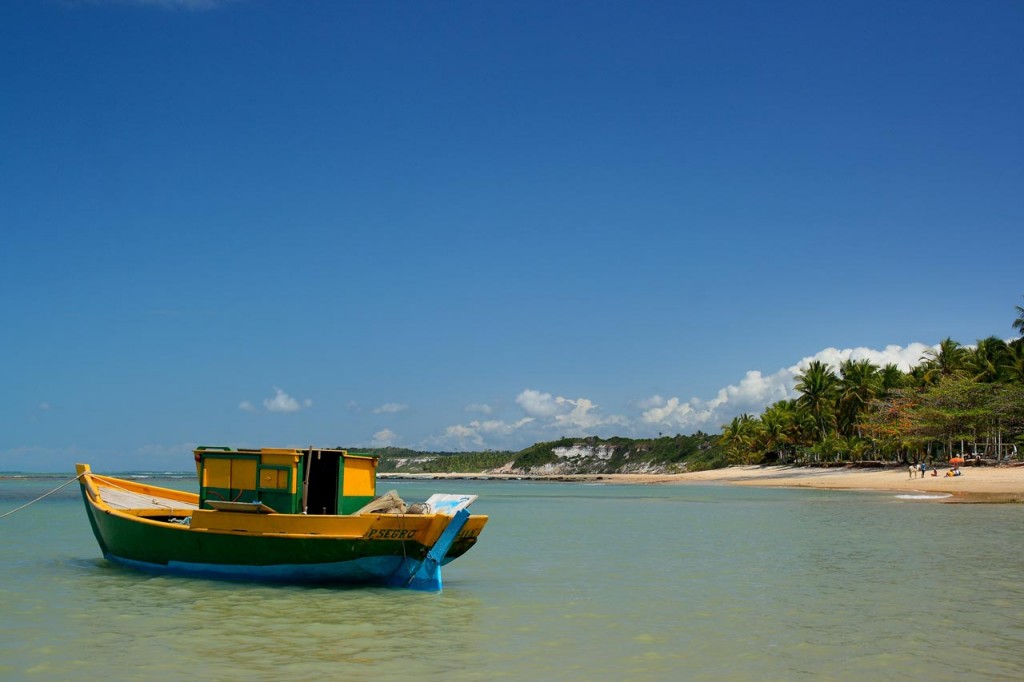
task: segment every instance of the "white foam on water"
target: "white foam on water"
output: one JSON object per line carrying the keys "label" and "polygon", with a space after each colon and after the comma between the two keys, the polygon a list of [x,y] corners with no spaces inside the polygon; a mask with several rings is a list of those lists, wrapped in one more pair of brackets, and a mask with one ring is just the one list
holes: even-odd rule
{"label": "white foam on water", "polygon": [[895,496],[897,499],[916,500],[927,500],[940,499],[952,497],[952,494],[946,493],[940,494],[899,494]]}

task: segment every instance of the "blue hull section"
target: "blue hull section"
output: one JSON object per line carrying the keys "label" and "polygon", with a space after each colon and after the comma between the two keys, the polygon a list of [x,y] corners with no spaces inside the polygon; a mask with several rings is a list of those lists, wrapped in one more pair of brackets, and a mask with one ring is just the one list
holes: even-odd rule
{"label": "blue hull section", "polygon": [[400,586],[425,591],[440,591],[442,586],[440,569],[435,565],[433,570],[421,571],[423,562],[407,558],[390,556],[368,557],[343,562],[324,564],[283,565],[256,566],[252,565],[213,564],[173,561],[163,564],[150,563],[106,554],[105,558],[113,563],[149,573],[241,581],[294,584],[338,584]]}
{"label": "blue hull section", "polygon": [[440,568],[444,561],[445,556],[457,536],[469,518],[469,512],[464,509],[457,512],[437,541],[422,561],[406,561],[407,566],[393,573],[389,580],[389,585],[429,591],[441,590],[442,582]]}

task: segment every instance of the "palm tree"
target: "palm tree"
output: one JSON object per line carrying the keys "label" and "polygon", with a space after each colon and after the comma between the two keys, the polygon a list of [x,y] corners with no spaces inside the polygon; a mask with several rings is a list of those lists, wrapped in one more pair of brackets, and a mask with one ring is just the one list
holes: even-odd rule
{"label": "palm tree", "polygon": [[1017,317],[1012,324],[1012,327],[1020,333],[1021,337],[1018,341],[1024,340],[1024,306],[1017,305],[1015,308]]}
{"label": "palm tree", "polygon": [[917,388],[923,388],[926,384],[925,378],[928,371],[928,364],[924,362],[920,362],[920,363],[912,367],[906,377],[905,386],[909,386]]}
{"label": "palm tree", "polygon": [[811,447],[819,437],[818,432],[818,427],[813,415],[806,409],[800,405],[796,398],[775,403],[772,407],[778,414],[784,425],[785,442],[789,444],[796,459],[800,459],[801,450],[805,451]]}
{"label": "palm tree", "polygon": [[1006,377],[1008,382],[1024,383],[1024,343],[1019,340],[1009,344],[1007,356]]}
{"label": "palm tree", "polygon": [[768,407],[762,415],[761,420],[764,434],[769,449],[777,452],[779,463],[785,463],[785,453],[788,445],[792,442],[790,437],[789,428],[792,421],[792,413],[786,406],[788,401],[780,401]]}
{"label": "palm tree", "polygon": [[887,395],[896,389],[902,388],[905,384],[907,380],[907,375],[902,372],[897,365],[893,363],[888,363],[880,371],[879,375],[882,393]]}
{"label": "palm tree", "polygon": [[815,360],[810,363],[804,371],[796,376],[797,383],[795,388],[800,394],[796,402],[813,416],[817,429],[819,438],[824,440],[830,431],[828,427],[833,420],[834,402],[836,391],[837,377],[830,367],[823,362]]}
{"label": "palm tree", "polygon": [[760,425],[757,419],[748,414],[744,413],[732,419],[730,423],[723,426],[722,442],[728,458],[732,461],[746,463],[756,463],[758,453],[756,451],[756,442]]}
{"label": "palm tree", "polygon": [[975,381],[986,383],[997,382],[1005,376],[1010,362],[1010,356],[1007,344],[1002,340],[994,336],[979,340],[975,349],[967,351],[966,362]]}
{"label": "palm tree", "polygon": [[845,453],[861,457],[870,446],[881,455],[908,456],[910,452],[939,445],[949,450],[954,439],[971,438],[1003,443],[1024,442],[1024,327],[1024,306],[1018,304],[1012,325],[1021,335],[1010,344],[994,336],[981,340],[971,349],[947,337],[938,346],[925,352],[917,365],[904,372],[892,363],[880,368],[865,360],[842,362],[837,372],[821,361],[813,361],[796,376],[797,399],[780,401],[769,406],[759,418],[744,413],[723,427],[722,445],[734,461],[758,462],[767,451],[776,451],[783,462],[791,453],[798,461],[810,452],[826,458]]}
{"label": "palm tree", "polygon": [[839,416],[840,422],[839,431],[848,436],[855,429],[859,416],[871,400],[880,393],[881,387],[879,368],[868,360],[855,361],[851,359],[843,362],[840,366],[840,378],[837,385],[839,393],[838,400]]}
{"label": "palm tree", "polygon": [[940,342],[938,349],[930,349],[924,352],[922,358],[925,369],[923,378],[926,385],[933,385],[943,377],[953,377],[962,374],[965,369],[968,350],[958,342],[948,337]]}

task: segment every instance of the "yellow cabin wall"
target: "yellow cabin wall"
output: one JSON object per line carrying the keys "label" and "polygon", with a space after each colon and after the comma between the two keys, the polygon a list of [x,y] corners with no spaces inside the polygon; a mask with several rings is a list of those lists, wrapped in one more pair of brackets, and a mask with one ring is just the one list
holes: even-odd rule
{"label": "yellow cabin wall", "polygon": [[203,474],[202,486],[207,487],[230,489],[256,490],[257,462],[253,459],[207,458],[202,468]]}
{"label": "yellow cabin wall", "polygon": [[232,460],[232,483],[231,488],[250,490],[256,488],[257,468],[257,464],[255,460]]}
{"label": "yellow cabin wall", "polygon": [[204,463],[202,485],[206,487],[227,488],[231,488],[231,468],[232,460],[208,458]]}
{"label": "yellow cabin wall", "polygon": [[342,492],[344,496],[368,496],[373,497],[375,493],[376,473],[376,461],[372,459],[359,459],[351,457],[344,457],[344,474]]}
{"label": "yellow cabin wall", "polygon": [[[302,512],[303,450],[277,448],[264,448],[259,450],[230,450],[198,449],[196,454],[200,472],[201,495],[231,501],[260,501],[283,513],[297,513]],[[329,451],[338,458],[334,493],[321,485],[319,494],[332,513],[344,515],[353,513],[376,497],[376,479],[377,459],[369,456],[350,456],[346,451]]]}

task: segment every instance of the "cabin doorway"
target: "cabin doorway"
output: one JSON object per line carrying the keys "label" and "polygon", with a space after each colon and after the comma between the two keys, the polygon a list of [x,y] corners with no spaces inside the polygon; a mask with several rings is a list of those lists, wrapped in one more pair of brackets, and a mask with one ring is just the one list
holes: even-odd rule
{"label": "cabin doorway", "polygon": [[305,482],[304,486],[305,496],[305,513],[319,515],[336,514],[338,509],[339,473],[341,458],[335,453],[312,450],[305,453]]}

